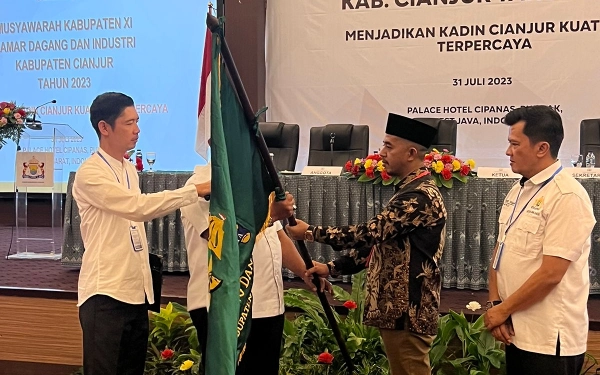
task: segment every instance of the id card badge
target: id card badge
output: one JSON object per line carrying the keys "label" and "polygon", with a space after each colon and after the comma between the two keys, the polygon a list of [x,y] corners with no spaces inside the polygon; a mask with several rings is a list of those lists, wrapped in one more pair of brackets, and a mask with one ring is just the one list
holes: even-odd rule
{"label": "id card badge", "polygon": [[130,225],[130,234],[134,251],[138,252],[143,250],[142,242],[141,241],[141,237],[138,229],[136,226]]}

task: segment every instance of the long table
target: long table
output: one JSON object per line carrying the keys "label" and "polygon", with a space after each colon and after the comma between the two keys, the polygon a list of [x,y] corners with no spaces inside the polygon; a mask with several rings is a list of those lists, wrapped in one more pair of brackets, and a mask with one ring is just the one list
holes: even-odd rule
{"label": "long table", "polygon": [[[489,262],[496,241],[498,229],[497,218],[505,195],[516,180],[508,179],[487,179],[473,178],[466,184],[456,183],[452,189],[441,189],[448,214],[446,243],[440,266],[443,279],[443,286],[477,290],[486,288]],[[341,177],[282,175],[282,181],[288,191],[294,195],[297,203],[297,217],[315,225],[345,225],[363,222],[378,213],[391,197],[393,193],[393,187],[361,183]],[[179,210],[171,214],[145,223],[150,252],[164,255],[165,270],[171,272],[184,272],[188,270],[187,256]],[[80,219],[76,204],[71,193],[74,176],[73,171],[69,177],[65,206],[64,239],[62,254],[62,265],[76,267],[80,266],[84,249],[79,228]],[[192,172],[155,172],[140,174],[141,191],[147,193],[182,187]],[[600,224],[595,225],[592,235],[592,247],[590,263],[591,294],[600,294]],[[580,180],[592,199],[596,220],[600,223],[600,180]],[[328,246],[314,243],[306,243],[314,260],[322,262],[328,261],[339,255]]]}

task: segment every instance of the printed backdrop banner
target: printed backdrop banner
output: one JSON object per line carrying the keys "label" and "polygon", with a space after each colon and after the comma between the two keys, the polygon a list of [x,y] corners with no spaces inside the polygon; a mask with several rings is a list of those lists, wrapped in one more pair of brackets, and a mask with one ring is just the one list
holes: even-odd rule
{"label": "printed backdrop banner", "polygon": [[307,163],[310,128],[331,123],[365,124],[370,126],[370,151],[378,149],[383,137],[388,111],[414,117],[454,118],[459,122],[456,156],[474,158],[480,166],[508,167],[508,159],[505,155],[508,131],[501,119],[513,108],[525,105],[544,104],[556,108],[563,118],[565,138],[559,157],[567,162],[570,154],[579,153],[579,125],[582,119],[600,117],[600,1],[576,0],[329,0],[318,1],[298,0],[269,2],[267,14],[267,72],[266,95],[268,120],[299,124],[301,128],[300,152],[296,169],[300,169]]}

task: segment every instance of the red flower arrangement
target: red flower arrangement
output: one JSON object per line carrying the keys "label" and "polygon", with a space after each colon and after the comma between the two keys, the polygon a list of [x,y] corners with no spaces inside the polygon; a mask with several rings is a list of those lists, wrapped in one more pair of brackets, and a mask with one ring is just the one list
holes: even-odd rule
{"label": "red flower arrangement", "polygon": [[319,354],[317,361],[318,363],[325,364],[329,365],[333,363],[334,356],[328,352],[327,348],[324,353]]}
{"label": "red flower arrangement", "polygon": [[[473,169],[476,163],[471,159],[464,161],[456,157],[446,149],[441,152],[435,149],[425,155],[424,162],[425,166],[429,169],[438,187],[452,188],[454,178],[464,183],[468,182],[468,177],[473,176]],[[383,165],[381,156],[376,153],[362,159],[356,158],[354,161],[350,160],[345,164],[343,175],[349,178],[357,178],[359,182],[372,182],[373,184],[396,185],[402,180],[398,177],[390,176],[386,171]]]}
{"label": "red flower arrangement", "polygon": [[163,360],[167,360],[171,359],[174,355],[174,351],[168,348],[166,348],[161,352],[161,356]]}
{"label": "red flower arrangement", "polygon": [[376,154],[369,155],[363,159],[356,158],[354,161],[349,160],[345,165],[343,175],[349,178],[358,178],[358,182],[371,182],[376,185],[380,183],[384,185],[397,184],[400,182],[399,178],[390,176],[386,171],[383,165],[382,159],[379,154],[375,153]]}
{"label": "red flower arrangement", "polygon": [[24,123],[27,117],[32,113],[29,109],[22,106],[18,106],[13,102],[0,102],[0,150],[6,143],[6,139],[9,139],[13,141],[18,145],[20,139],[23,131]]}
{"label": "red flower arrangement", "polygon": [[425,155],[424,162],[425,166],[429,169],[438,187],[453,188],[453,178],[465,183],[468,181],[468,177],[473,176],[473,168],[476,166],[474,160],[469,159],[464,162],[445,149],[441,152],[435,149]]}
{"label": "red flower arrangement", "polygon": [[345,302],[344,302],[343,306],[350,310],[353,310],[357,308],[358,306],[355,301],[349,300]]}

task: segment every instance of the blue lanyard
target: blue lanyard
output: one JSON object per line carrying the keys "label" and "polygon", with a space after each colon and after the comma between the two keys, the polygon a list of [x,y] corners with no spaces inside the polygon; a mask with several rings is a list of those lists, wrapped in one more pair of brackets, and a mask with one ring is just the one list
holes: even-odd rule
{"label": "blue lanyard", "polygon": [[508,220],[508,224],[505,230],[503,238],[504,240],[509,230],[521,215],[527,207],[533,198],[538,194],[540,190],[544,187],[562,170],[562,165],[546,180],[542,184],[539,188],[526,203],[513,221],[512,219],[515,212],[520,195],[523,189],[523,185],[520,189],[511,214]]}
{"label": "blue lanyard", "polygon": [[[139,237],[139,234],[135,225],[133,225],[131,221],[129,221],[130,231],[130,237],[133,248],[135,252],[143,251],[143,246],[141,245],[141,241]],[[97,153],[101,159],[105,162],[114,173],[117,180],[120,184],[119,178],[115,171],[103,155],[98,151]],[[125,171],[127,180],[127,186],[130,191],[130,183],[127,171],[125,167]],[[135,235],[135,240],[134,238]]]}
{"label": "blue lanyard", "polygon": [[512,219],[514,215],[520,195],[523,189],[523,185],[520,189],[516,200],[513,207],[513,210],[508,220],[508,223],[501,240],[497,249],[496,254],[492,262],[492,268],[497,271],[504,247],[504,243],[507,234],[509,230],[521,215],[527,207],[531,201],[539,192],[546,185],[562,170],[562,166],[561,166],[545,181],[542,184],[529,200],[526,203],[513,221]]}
{"label": "blue lanyard", "polygon": [[[114,173],[116,178],[120,185],[120,181],[118,176],[115,171],[103,155],[98,151],[97,153],[102,159],[109,167],[113,172]],[[130,188],[130,183],[127,170],[125,168],[126,177],[127,181],[127,186],[129,190]]]}

